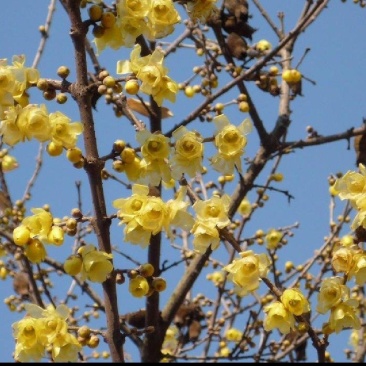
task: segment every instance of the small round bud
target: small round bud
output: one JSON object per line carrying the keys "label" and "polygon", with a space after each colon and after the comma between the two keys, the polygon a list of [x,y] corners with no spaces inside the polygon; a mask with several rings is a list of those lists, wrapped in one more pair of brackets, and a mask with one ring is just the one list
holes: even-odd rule
{"label": "small round bud", "polygon": [[64,93],[59,93],[56,98],[57,103],[62,104],[66,103],[67,99],[67,95]]}
{"label": "small round bud", "polygon": [[70,162],[75,163],[79,162],[82,158],[82,150],[76,147],[74,148],[68,149],[66,153],[67,158]]}
{"label": "small round bud", "polygon": [[79,328],[77,332],[78,336],[85,338],[89,338],[91,336],[91,332],[90,328],[85,325]]}
{"label": "small round bud", "polygon": [[46,149],[49,155],[54,157],[57,156],[61,155],[63,151],[63,146],[61,145],[55,144],[52,140],[47,146],[47,148]]}
{"label": "small round bud", "polygon": [[77,224],[77,220],[74,218],[70,218],[66,221],[66,225],[67,229],[72,230],[76,228]]}
{"label": "small round bud", "polygon": [[120,155],[122,159],[123,162],[129,164],[133,163],[136,155],[134,149],[127,147],[122,151],[122,152]]}
{"label": "small round bud", "polygon": [[47,81],[47,80],[41,78],[41,79],[38,80],[37,84],[37,88],[42,91],[44,91],[48,90],[49,86],[48,82]]}
{"label": "small round bud", "polygon": [[124,150],[126,146],[126,142],[123,140],[116,140],[113,144],[113,149],[116,153],[120,153]]}
{"label": "small round bud", "polygon": [[44,99],[45,99],[49,101],[53,100],[54,98],[55,100],[56,94],[56,90],[54,89],[49,89],[43,92],[43,94]]}
{"label": "small round bud", "polygon": [[125,84],[125,91],[129,94],[134,95],[138,93],[140,87],[138,81],[134,79],[130,79],[132,80],[128,80]]}
{"label": "small round bud", "polygon": [[166,280],[160,277],[155,277],[157,278],[154,278],[151,284],[152,287],[155,291],[160,292],[164,291],[166,289],[167,283],[166,285]]}
{"label": "small round bud", "polygon": [[125,169],[125,167],[124,163],[120,160],[114,160],[112,164],[112,168],[117,172],[122,173]]}
{"label": "small round bud", "polygon": [[76,219],[80,219],[84,216],[83,215],[79,208],[74,208],[73,210],[72,208],[71,215]]}
{"label": "small round bud", "polygon": [[68,67],[64,66],[60,66],[57,70],[57,75],[60,77],[64,79],[68,77],[70,73],[70,71]]}
{"label": "small round bud", "polygon": [[195,94],[195,92],[192,86],[187,86],[186,88],[185,86],[184,92],[187,97],[192,98]]}
{"label": "small round bud", "polygon": [[94,348],[98,347],[99,343],[99,337],[95,335],[92,335],[89,339],[87,343],[88,347],[93,348]]}
{"label": "small round bud", "polygon": [[88,10],[89,17],[91,20],[96,22],[97,21],[101,20],[103,12],[103,8],[101,6],[94,4],[96,5],[92,5]]}
{"label": "small round bud", "polygon": [[105,12],[102,14],[101,21],[102,26],[108,29],[108,28],[112,28],[115,25],[116,19],[115,15],[111,12]]}
{"label": "small round bud", "polygon": [[148,263],[144,263],[146,264],[141,265],[139,269],[140,274],[144,277],[151,277],[154,273],[155,270],[152,264]]}
{"label": "small round bud", "polygon": [[240,111],[244,113],[249,112],[249,104],[247,102],[243,101],[239,103],[238,106]]}
{"label": "small round bud", "polygon": [[113,77],[109,75],[110,76],[105,77],[103,80],[103,85],[104,85],[108,88],[113,88],[115,86],[116,82],[114,78],[115,77]]}

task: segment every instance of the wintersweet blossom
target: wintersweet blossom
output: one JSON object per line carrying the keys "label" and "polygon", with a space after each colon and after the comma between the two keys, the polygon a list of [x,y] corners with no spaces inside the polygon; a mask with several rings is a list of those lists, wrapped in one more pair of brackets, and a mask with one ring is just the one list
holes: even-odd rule
{"label": "wintersweet blossom", "polygon": [[347,199],[354,201],[358,198],[360,194],[366,193],[366,168],[363,164],[359,164],[359,172],[349,171],[340,178],[337,179],[334,186],[335,189],[338,193],[338,195],[342,200]]}
{"label": "wintersweet blossom", "polygon": [[212,251],[218,248],[220,243],[220,239],[219,232],[214,223],[197,220],[192,227],[191,232],[194,236],[193,242],[192,243],[195,250],[201,254],[205,253],[210,246]]}
{"label": "wintersweet blossom", "polygon": [[355,277],[355,281],[357,285],[363,286],[366,282],[366,253],[362,252],[354,255],[353,260],[353,265],[351,269],[348,274],[350,278]]}
{"label": "wintersweet blossom", "polygon": [[136,76],[142,83],[140,87],[141,92],[145,93],[153,97],[158,106],[162,106],[163,99],[167,99],[174,103],[178,89],[178,84],[168,77],[167,74],[169,70],[163,65],[164,59],[164,54],[161,50],[157,49],[150,55],[140,57],[141,51],[141,46],[137,44],[132,51],[130,57],[130,61],[118,61],[117,66],[117,74],[134,73]]}
{"label": "wintersweet blossom", "polygon": [[238,213],[239,213],[244,216],[245,215],[249,215],[251,213],[252,209],[251,203],[250,202],[247,197],[244,197],[240,204],[238,208]]}
{"label": "wintersweet blossom", "polygon": [[354,260],[355,250],[353,247],[341,247],[333,253],[331,261],[333,267],[336,272],[341,272],[348,273],[351,269],[354,264]]}
{"label": "wintersweet blossom", "polygon": [[331,312],[329,320],[329,325],[330,329],[331,329],[337,333],[339,333],[342,329],[347,328],[360,329],[361,325],[359,317],[356,312],[358,306],[358,302],[354,299],[349,299],[346,301],[340,303],[331,309]]}
{"label": "wintersweet blossom", "polygon": [[247,140],[246,135],[252,131],[252,125],[249,119],[244,120],[238,127],[232,124],[224,114],[222,114],[212,119],[216,126],[215,138],[214,142],[215,146],[218,150],[217,154],[210,158],[211,163],[214,169],[225,175],[232,175],[234,172],[235,165],[239,172],[242,172],[241,157],[244,153],[244,149],[247,144]]}
{"label": "wintersweet blossom", "polygon": [[266,314],[263,325],[266,331],[270,331],[276,328],[283,334],[288,334],[290,331],[295,329],[295,319],[292,313],[286,309],[282,302],[276,301],[264,307],[264,311]]}
{"label": "wintersweet blossom", "polygon": [[197,173],[201,173],[203,168],[202,163],[204,150],[203,137],[197,132],[189,131],[185,126],[181,126],[174,131],[172,135],[175,140],[175,144],[173,148],[173,155],[170,160],[173,178],[177,180],[181,178],[183,173],[192,178],[196,176]]}
{"label": "wintersweet blossom", "polygon": [[350,291],[348,287],[343,284],[343,279],[340,277],[329,277],[331,278],[326,278],[322,280],[319,291],[317,300],[318,300],[317,308],[316,309],[318,313],[324,314],[331,309],[343,301],[344,301],[349,299]]}
{"label": "wintersweet blossom", "polygon": [[9,172],[17,168],[18,168],[18,163],[16,158],[15,157],[8,154],[7,154],[1,158],[1,168],[3,172]]}
{"label": "wintersweet blossom", "polygon": [[198,200],[193,204],[193,208],[196,213],[198,221],[202,221],[206,223],[211,223],[221,229],[222,229],[230,224],[230,220],[228,217],[228,212],[231,201],[231,199],[229,195],[226,194],[221,197],[213,196],[209,199],[204,201],[202,200]]}
{"label": "wintersweet blossom", "polygon": [[249,250],[250,251],[240,252],[241,259],[234,259],[232,263],[228,265],[223,268],[225,271],[229,272],[228,279],[238,286],[243,289],[242,296],[248,293],[255,291],[259,286],[261,277],[266,277],[268,273],[269,269],[270,261],[267,255],[263,253],[261,254],[255,254],[253,251]]}
{"label": "wintersweet blossom", "polygon": [[148,15],[147,28],[146,36],[149,40],[153,41],[167,36],[174,31],[174,25],[181,21],[179,14],[175,8],[172,0],[151,0],[151,4]]}
{"label": "wintersweet blossom", "polygon": [[52,128],[51,132],[52,140],[56,145],[61,145],[67,149],[75,148],[78,136],[83,132],[83,125],[79,122],[75,122],[71,123],[71,119],[62,113],[60,112],[56,112],[49,115],[49,122]]}
{"label": "wintersweet blossom", "polygon": [[82,258],[82,267],[80,273],[80,277],[83,282],[87,279],[93,282],[101,283],[105,281],[107,277],[113,270],[113,265],[110,260],[114,257],[112,254],[97,250],[95,246],[89,244],[81,247],[78,250],[78,254],[80,254]]}
{"label": "wintersweet blossom", "polygon": [[282,232],[279,231],[275,229],[270,229],[267,233],[265,237],[266,247],[269,249],[276,249],[281,240],[283,236]]}
{"label": "wintersweet blossom", "polygon": [[143,157],[144,168],[141,173],[141,179],[146,182],[156,186],[158,186],[162,178],[164,182],[169,182],[171,179],[171,172],[169,167],[167,158],[169,157],[170,151],[169,139],[162,134],[153,134],[147,130],[143,130],[136,133],[136,138],[141,146],[141,153]]}
{"label": "wintersweet blossom", "polygon": [[40,240],[47,240],[53,224],[53,218],[51,212],[47,211],[42,208],[32,208],[31,211],[34,215],[25,217],[22,222],[22,225],[29,229],[30,235],[31,239],[36,236]]}
{"label": "wintersweet blossom", "polygon": [[292,314],[297,316],[301,315],[310,311],[310,305],[307,299],[306,298],[299,289],[295,288],[290,288],[292,289],[286,289],[281,296],[281,301],[287,310]]}

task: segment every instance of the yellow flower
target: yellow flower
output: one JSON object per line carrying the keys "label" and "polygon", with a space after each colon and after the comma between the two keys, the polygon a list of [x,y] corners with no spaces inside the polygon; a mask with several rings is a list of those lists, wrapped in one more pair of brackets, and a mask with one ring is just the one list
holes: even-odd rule
{"label": "yellow flower", "polygon": [[220,243],[219,233],[215,225],[209,222],[200,221],[196,221],[190,232],[195,236],[192,243],[195,250],[202,254],[206,252],[206,251],[211,245],[211,250],[217,249]]}
{"label": "yellow flower", "polygon": [[125,241],[135,245],[139,245],[143,248],[146,248],[150,243],[150,239],[152,234],[150,230],[146,230],[134,220],[127,224],[124,230],[125,237],[124,238]]}
{"label": "yellow flower", "polygon": [[181,126],[172,133],[173,137],[176,141],[173,150],[173,157],[170,159],[173,178],[178,180],[181,178],[183,173],[193,178],[195,177],[197,173],[201,173],[203,168],[202,163],[204,150],[203,139],[199,133],[190,131],[185,126]]}
{"label": "yellow flower", "polygon": [[14,107],[9,107],[4,113],[4,117],[1,121],[0,126],[0,134],[2,137],[2,141],[8,145],[13,146],[19,142],[25,140],[25,135],[19,128],[17,124],[17,118],[23,108],[19,105],[18,105]]}
{"label": "yellow flower", "polygon": [[204,201],[198,200],[194,203],[193,208],[197,215],[197,220],[212,224],[216,226],[221,229],[229,225],[230,221],[227,215],[231,201],[231,197],[226,194],[221,197],[213,196],[209,199]]}
{"label": "yellow flower", "polygon": [[28,105],[22,109],[18,115],[16,123],[22,135],[29,140],[34,138],[41,142],[45,142],[51,138],[51,131],[52,131],[46,106],[44,105],[36,106],[38,105]]}
{"label": "yellow flower", "polygon": [[348,273],[351,269],[354,263],[354,256],[355,252],[353,249],[346,247],[341,247],[333,253],[332,259],[331,262],[333,267],[336,272],[341,272]]}
{"label": "yellow flower", "polygon": [[78,254],[80,254],[82,258],[83,264],[80,274],[81,280],[83,281],[87,279],[93,282],[101,283],[105,281],[107,277],[113,270],[113,265],[110,260],[113,258],[113,255],[102,251],[97,250],[93,245],[86,245],[78,248]]}
{"label": "yellow flower", "polygon": [[26,317],[19,321],[12,324],[13,336],[16,341],[15,352],[14,357],[16,361],[23,362],[27,362],[34,361],[39,362],[42,358],[44,354],[47,339],[44,333],[44,325],[43,321],[39,321],[31,317]]}
{"label": "yellow flower", "polygon": [[103,34],[99,37],[94,38],[93,42],[95,43],[97,50],[97,54],[99,54],[108,46],[115,50],[119,49],[120,47],[124,46],[125,42],[124,41],[123,35],[119,26],[118,22],[116,22],[113,26],[109,28],[104,28],[103,26]]}
{"label": "yellow flower", "polygon": [[145,93],[152,96],[158,105],[161,107],[164,97],[172,102],[175,102],[176,93],[178,92],[178,85],[167,76],[168,70],[163,64],[164,58],[164,54],[161,50],[157,49],[150,55],[140,57],[141,50],[141,46],[137,44],[132,51],[130,57],[130,61],[118,61],[117,66],[117,74],[134,73],[141,82],[140,90]]}
{"label": "yellow flower", "polygon": [[354,245],[354,240],[352,235],[344,235],[341,239],[340,243],[345,247],[352,247],[350,246]]}
{"label": "yellow flower", "polygon": [[188,14],[193,21],[199,21],[203,24],[205,24],[213,14],[219,12],[218,7],[217,9],[216,4],[217,0],[190,0],[192,1],[188,1],[186,6]]}
{"label": "yellow flower", "polygon": [[49,232],[50,232],[53,224],[53,218],[51,213],[41,208],[34,208],[30,210],[34,215],[24,218],[21,224],[25,226],[29,229],[31,238],[37,236],[38,239],[43,240],[47,240]]}
{"label": "yellow flower", "polygon": [[246,216],[244,215],[249,215],[251,213],[252,209],[250,202],[246,197],[244,197],[239,206],[238,211],[241,215]]}
{"label": "yellow flower", "polygon": [[[194,224],[194,220],[190,213],[186,211],[190,204],[184,200],[187,190],[187,186],[181,186],[178,191],[175,200],[169,200],[166,204],[168,215],[167,221],[169,226],[173,226],[182,228],[182,229],[187,231],[191,230]],[[173,237],[170,229],[167,230],[168,237]]]}
{"label": "yellow flower", "polygon": [[361,327],[360,319],[356,313],[356,309],[358,306],[358,302],[352,298],[348,300],[340,303],[331,309],[331,312],[329,322],[329,327],[337,333],[339,333],[342,329],[347,328],[360,329]]}
{"label": "yellow flower", "polygon": [[349,171],[340,178],[337,179],[334,185],[335,190],[338,191],[338,194],[341,200],[348,199],[353,200],[357,199],[359,195],[366,192],[366,168],[363,164],[359,164],[359,172]]}
{"label": "yellow flower", "polygon": [[131,294],[135,297],[142,297],[146,295],[149,291],[149,285],[145,277],[139,275],[134,278],[130,279],[129,286],[129,290]]}
{"label": "yellow flower", "polygon": [[308,301],[299,289],[295,288],[290,288],[292,289],[286,289],[281,296],[281,301],[287,310],[292,314],[293,314],[297,316],[301,315],[310,311],[310,305]]}
{"label": "yellow flower", "polygon": [[56,362],[71,362],[76,363],[78,360],[79,353],[82,349],[82,347],[75,337],[75,336],[69,333],[63,334],[58,334],[55,340],[52,345],[52,359]]}
{"label": "yellow flower", "polygon": [[218,150],[217,154],[210,158],[211,163],[214,169],[225,175],[233,175],[235,165],[240,173],[242,170],[241,161],[241,157],[244,153],[244,149],[247,143],[247,139],[245,135],[252,131],[252,123],[247,119],[242,122],[238,127],[232,125],[225,115],[221,114],[213,119],[216,126],[216,131],[214,144]]}
{"label": "yellow flower", "polygon": [[67,149],[75,148],[77,141],[77,136],[83,132],[83,125],[79,122],[71,123],[71,119],[67,117],[67,116],[60,112],[56,112],[49,115],[49,120],[52,130],[51,134],[52,136],[52,140],[56,145],[61,145]]}
{"label": "yellow flower", "polygon": [[349,291],[348,287],[343,284],[342,278],[338,277],[329,277],[331,278],[326,278],[322,280],[319,291],[318,296],[317,312],[324,314],[332,308],[339,304],[339,303],[348,299],[349,297]]}
{"label": "yellow flower", "polygon": [[270,249],[276,249],[283,236],[282,232],[279,231],[275,229],[270,229],[265,237],[265,240],[267,244],[267,248]]}
{"label": "yellow flower", "polygon": [[81,256],[79,255],[71,255],[65,260],[64,265],[64,269],[66,273],[72,276],[75,276],[81,272],[83,262]]}
{"label": "yellow flower", "polygon": [[171,172],[169,168],[167,159],[169,155],[170,151],[169,139],[162,134],[153,134],[145,129],[137,133],[136,138],[141,146],[141,152],[144,159],[145,171],[141,171],[141,176],[149,183],[152,185],[158,185],[161,179],[166,182],[171,181]]}
{"label": "yellow flower", "polygon": [[227,340],[228,341],[237,342],[241,341],[243,334],[241,331],[235,328],[229,328],[225,333],[225,337]]}
{"label": "yellow flower", "polygon": [[354,263],[349,273],[350,278],[354,276],[356,284],[362,286],[366,281],[366,254],[364,253],[358,253],[353,256],[353,263]]}
{"label": "yellow flower", "polygon": [[43,261],[45,259],[46,255],[46,250],[44,246],[40,240],[34,238],[29,240],[27,244],[25,245],[24,252],[28,259],[33,263],[39,263]]}
{"label": "yellow flower", "polygon": [[1,160],[1,167],[3,172],[9,172],[17,168],[18,167],[18,163],[16,158],[13,156],[6,154]]}
{"label": "yellow flower", "polygon": [[260,277],[266,277],[268,273],[269,269],[270,262],[268,256],[263,253],[258,255],[251,251],[240,252],[241,259],[236,259],[230,264],[222,268],[229,273],[228,279],[238,286],[242,288],[247,293],[255,291],[259,286],[260,281]]}
{"label": "yellow flower", "polygon": [[119,219],[121,219],[120,225],[123,223],[128,223],[134,219],[140,212],[142,208],[146,203],[148,199],[149,190],[148,186],[137,184],[132,185],[132,193],[131,197],[127,198],[123,198],[117,199],[113,201],[113,207],[117,208],[118,210],[117,214]]}
{"label": "yellow flower", "polygon": [[62,228],[58,226],[52,226],[47,238],[47,241],[54,244],[58,246],[62,245],[64,241],[64,232]]}
{"label": "yellow flower", "polygon": [[137,223],[142,226],[146,230],[151,231],[152,234],[155,235],[161,231],[163,227],[167,228],[167,221],[168,213],[167,208],[164,202],[160,197],[156,197],[148,197],[148,199],[136,218]]}
{"label": "yellow flower", "polygon": [[148,14],[148,24],[147,22],[148,30],[145,36],[151,41],[165,37],[170,34],[174,31],[174,24],[178,23],[181,19],[178,13],[173,4],[172,0],[152,0],[150,10]]}
{"label": "yellow flower", "polygon": [[270,331],[276,328],[283,334],[288,334],[290,331],[295,329],[295,319],[293,315],[285,307],[280,301],[276,301],[264,307],[264,311],[266,315],[263,326],[266,331]]}
{"label": "yellow flower", "polygon": [[142,18],[141,19],[147,16],[149,12],[151,4],[151,0],[121,0],[117,1],[117,12],[119,17],[122,18],[126,16],[128,16],[135,19]]}

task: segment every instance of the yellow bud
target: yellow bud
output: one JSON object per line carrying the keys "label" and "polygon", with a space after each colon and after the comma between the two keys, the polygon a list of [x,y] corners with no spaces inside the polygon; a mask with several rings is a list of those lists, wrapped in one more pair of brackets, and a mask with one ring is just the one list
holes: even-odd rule
{"label": "yellow bud", "polygon": [[103,12],[101,19],[101,23],[103,27],[108,29],[113,27],[116,21],[116,19],[115,15],[111,12],[105,12],[104,14]]}
{"label": "yellow bud", "polygon": [[130,79],[132,80],[128,80],[125,84],[125,91],[129,94],[134,95],[138,93],[140,87],[138,81],[134,79]]}
{"label": "yellow bud", "polygon": [[91,333],[91,331],[89,327],[85,325],[83,326],[82,326],[78,329],[77,333],[79,337],[86,338],[86,339],[90,337]]}
{"label": "yellow bud", "polygon": [[96,22],[97,21],[101,20],[103,12],[103,10],[101,6],[94,4],[96,5],[93,5],[88,9],[89,17],[91,20]]}
{"label": "yellow bud", "polygon": [[149,277],[153,275],[155,270],[152,264],[148,263],[144,263],[146,264],[141,265],[139,269],[140,274],[144,277]]}
{"label": "yellow bud", "polygon": [[283,181],[283,177],[284,178],[282,173],[274,173],[276,174],[272,174],[271,179],[277,182],[279,182]]}
{"label": "yellow bud", "polygon": [[125,148],[120,155],[124,163],[129,164],[133,163],[135,158],[135,153],[134,149],[130,148]]}
{"label": "yellow bud", "polygon": [[21,226],[16,227],[13,232],[13,239],[15,244],[21,246],[23,246],[28,243],[28,242],[30,238],[30,233],[29,229],[25,226],[23,225],[19,225]]}
{"label": "yellow bud", "polygon": [[121,153],[124,149],[126,146],[126,142],[123,140],[116,140],[113,144],[113,150],[118,153]]}
{"label": "yellow bud", "polygon": [[104,85],[108,88],[113,88],[115,86],[116,82],[116,81],[113,76],[108,76],[103,79],[103,85]]}
{"label": "yellow bud", "polygon": [[70,73],[70,71],[68,67],[64,66],[60,66],[57,71],[57,75],[62,78],[64,79],[68,77]]}
{"label": "yellow bud", "polygon": [[186,88],[185,86],[184,92],[186,96],[190,98],[194,96],[195,94],[195,92],[192,86],[187,86]]}
{"label": "yellow bud", "polygon": [[249,104],[247,102],[243,101],[244,102],[240,102],[238,105],[240,111],[244,113],[249,112]]}
{"label": "yellow bud", "polygon": [[68,149],[66,154],[67,158],[70,162],[75,163],[79,162],[82,158],[82,150],[76,147],[74,148]]}
{"label": "yellow bud", "polygon": [[56,98],[56,102],[60,104],[62,104],[66,103],[67,99],[68,99],[66,94],[64,93],[59,93]]}
{"label": "yellow bud", "polygon": [[157,291],[157,292],[161,292],[165,290],[167,285],[165,279],[164,279],[160,277],[157,277],[153,279],[152,284],[153,289]]}
{"label": "yellow bud", "polygon": [[47,151],[49,155],[54,157],[57,156],[61,155],[63,151],[63,146],[57,144],[52,141],[47,145]]}
{"label": "yellow bud", "polygon": [[0,278],[3,280],[5,280],[8,274],[8,269],[7,271],[6,267],[1,267],[0,270]]}
{"label": "yellow bud", "polygon": [[93,348],[94,348],[98,347],[99,343],[99,337],[95,335],[92,335],[87,342],[88,347]]}

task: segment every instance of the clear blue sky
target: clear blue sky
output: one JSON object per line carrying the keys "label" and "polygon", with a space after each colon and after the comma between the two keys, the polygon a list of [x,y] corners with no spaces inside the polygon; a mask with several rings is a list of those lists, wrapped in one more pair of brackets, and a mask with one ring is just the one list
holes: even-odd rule
{"label": "clear blue sky", "polygon": [[[303,97],[298,97],[292,105],[292,123],[287,139],[292,141],[306,137],[306,126],[311,125],[322,135],[343,132],[352,127],[360,126],[365,116],[366,48],[365,37],[366,31],[365,10],[349,1],[344,5],[340,0],[334,0],[318,19],[298,40],[294,54],[294,65],[299,60],[306,48],[312,48],[299,69],[305,76],[317,82],[315,86],[308,82],[303,82]],[[274,192],[263,210],[258,211],[253,221],[246,227],[248,237],[260,228],[283,227],[299,222],[300,226],[286,248],[286,260],[291,259],[297,264],[301,263],[323,244],[323,239],[329,229],[329,201],[327,176],[355,168],[355,155],[353,150],[348,150],[346,141],[299,150],[283,159],[280,170],[286,178],[278,187],[288,191],[296,198],[289,204],[284,196]],[[27,65],[31,65],[40,41],[38,26],[44,23],[49,2],[44,0],[32,1],[12,0],[3,5],[3,16],[0,25],[0,58],[6,58],[10,61],[13,54],[26,54]],[[53,158],[46,156],[37,186],[32,195],[31,207],[39,207],[48,202],[55,216],[68,215],[77,202],[75,180],[81,180],[83,189],[83,206],[86,212],[91,210],[87,181],[83,170],[74,170],[64,156]],[[42,77],[57,78],[56,71],[60,65],[67,65],[73,70],[73,52],[69,34],[69,23],[61,6],[57,2],[57,8],[47,44],[39,68]],[[111,108],[106,108],[101,100],[96,115],[96,129],[101,141],[100,148],[101,155],[108,153],[115,138],[123,138],[135,144],[133,127],[124,119],[115,119]],[[34,169],[37,143],[18,145],[13,154],[19,159],[20,169],[9,174],[9,188],[15,200],[24,193],[24,181],[29,179]],[[20,319],[20,315],[9,312],[4,304],[0,301],[0,312],[4,316],[0,334],[0,358],[3,362],[12,361],[11,353],[14,346],[10,333],[10,323]],[[250,90],[264,124],[270,130],[278,115],[278,99],[257,91],[252,85]],[[263,0],[262,4],[275,21],[278,10],[286,13],[286,30],[291,29],[300,11],[303,1]],[[187,79],[194,64],[194,57],[179,58],[174,54],[167,62],[172,78],[179,82]],[[188,100],[181,93],[175,105],[167,103],[174,113],[174,117],[164,121],[164,129],[169,130],[189,112],[195,109],[195,100]],[[267,38],[274,46],[277,39],[250,1],[253,17],[250,22],[258,30],[253,37],[253,42]],[[130,49],[116,51],[105,50],[100,57],[101,64],[114,73],[116,61],[129,57]],[[342,361],[344,357],[343,350],[348,340],[347,334],[331,335],[329,351],[336,361]],[[114,213],[111,201],[128,194],[121,186],[113,182],[106,182],[106,187],[109,213]],[[79,119],[77,107],[70,99],[67,104],[61,107],[55,102],[48,103],[49,113],[61,109],[75,121]],[[253,157],[259,144],[254,131],[248,138],[247,156]],[[234,123],[239,124],[245,116],[233,106],[224,111]],[[115,224],[111,232],[114,244],[121,242],[122,229]],[[10,280],[0,282],[2,298],[12,293]],[[69,238],[63,250],[59,250],[59,260],[66,259],[73,241]],[[31,95],[33,103],[43,103],[39,91],[33,90]],[[258,184],[265,183],[267,168],[259,178]],[[225,102],[236,97],[235,93],[219,101]],[[180,274],[177,270],[177,278],[169,278],[173,287]],[[127,300],[123,311],[128,311],[130,305]],[[65,291],[70,283],[61,282]],[[142,299],[135,307],[144,307]],[[218,174],[214,173],[211,179],[217,179]],[[132,248],[135,255],[139,248]]]}

